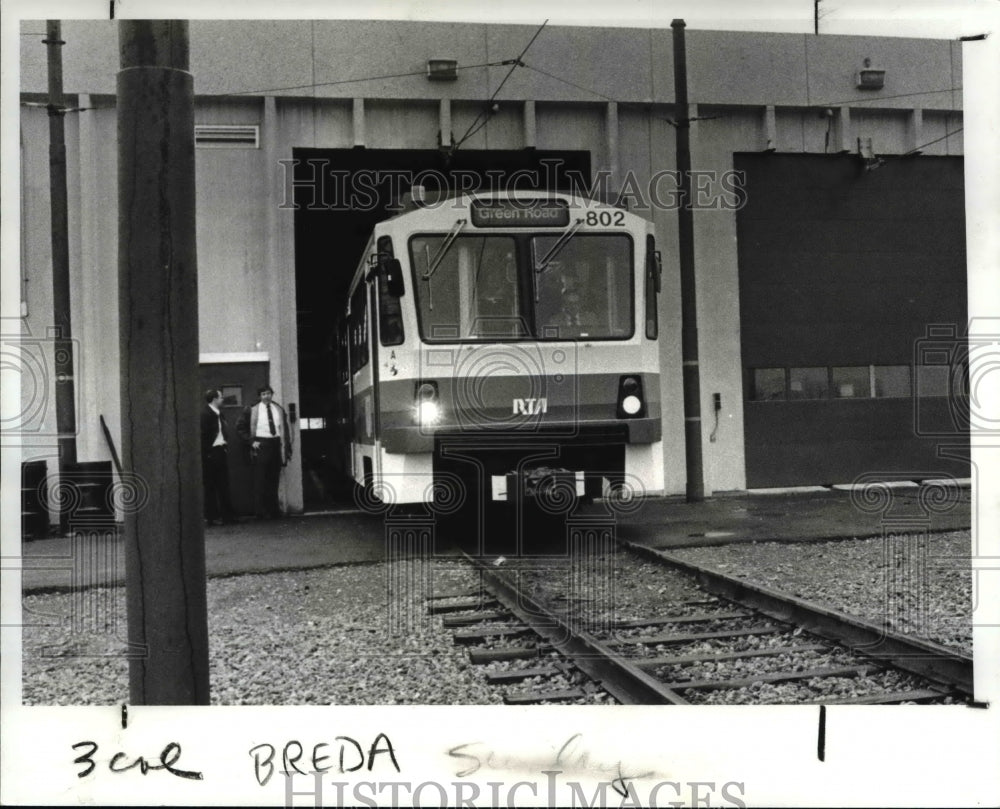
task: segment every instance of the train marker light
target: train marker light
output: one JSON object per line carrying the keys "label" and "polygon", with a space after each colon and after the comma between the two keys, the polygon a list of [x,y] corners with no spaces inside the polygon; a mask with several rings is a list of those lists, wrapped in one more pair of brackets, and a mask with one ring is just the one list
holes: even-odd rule
{"label": "train marker light", "polygon": [[618,404],[618,418],[641,416],[645,414],[641,378],[634,376],[622,376],[619,381]]}

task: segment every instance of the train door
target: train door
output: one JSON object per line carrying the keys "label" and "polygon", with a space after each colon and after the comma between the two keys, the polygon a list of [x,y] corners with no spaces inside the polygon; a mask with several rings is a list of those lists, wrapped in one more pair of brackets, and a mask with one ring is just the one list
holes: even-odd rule
{"label": "train door", "polygon": [[347,317],[341,316],[336,325],[335,338],[336,342],[335,381],[335,421],[333,425],[334,449],[335,456],[333,465],[337,483],[349,481],[352,476],[353,421],[351,415],[351,402],[352,396],[350,356],[350,332]]}
{"label": "train door", "polygon": [[257,390],[268,382],[269,363],[265,361],[202,363],[200,367],[201,392],[213,388],[221,391],[223,399],[220,412],[231,429],[236,444],[227,452],[232,503],[238,515],[250,515],[254,514],[252,471],[241,441],[235,438],[235,427],[243,408],[257,402]]}
{"label": "train door", "polygon": [[354,480],[367,486],[371,483],[377,473],[377,454],[375,450],[375,440],[377,427],[376,392],[376,370],[372,355],[374,341],[369,306],[369,284],[362,276],[351,295],[350,308],[347,320],[349,343],[350,377],[350,416],[352,440],[351,472]]}

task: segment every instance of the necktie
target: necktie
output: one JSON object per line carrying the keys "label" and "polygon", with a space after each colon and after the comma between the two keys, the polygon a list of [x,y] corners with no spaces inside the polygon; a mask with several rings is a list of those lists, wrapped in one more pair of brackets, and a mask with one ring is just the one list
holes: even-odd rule
{"label": "necktie", "polygon": [[265,405],[266,408],[270,433],[274,437],[276,434],[276,429],[274,419],[272,414],[270,405]]}
{"label": "necktie", "polygon": [[223,427],[223,423],[221,413],[217,414],[218,423],[219,435],[222,439],[222,443],[224,444],[226,443],[225,439],[225,435]]}

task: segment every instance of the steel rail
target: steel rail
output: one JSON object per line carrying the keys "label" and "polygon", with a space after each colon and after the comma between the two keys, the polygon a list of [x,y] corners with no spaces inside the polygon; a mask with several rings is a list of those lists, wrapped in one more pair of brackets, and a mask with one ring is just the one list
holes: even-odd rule
{"label": "steel rail", "polygon": [[462,553],[466,560],[480,571],[484,584],[503,605],[562,654],[572,660],[573,664],[623,704],[663,704],[686,705],[690,703],[656,679],[621,656],[588,633],[574,628],[498,574],[496,570],[475,557]]}
{"label": "steel rail", "polygon": [[869,621],[744,580],[735,578],[710,567],[701,566],[678,558],[666,552],[624,540],[618,540],[621,546],[653,560],[663,562],[694,575],[705,590],[752,608],[774,619],[792,623],[822,637],[839,643],[858,653],[956,690],[970,697],[973,693],[973,662],[971,656],[932,642],[903,636]]}

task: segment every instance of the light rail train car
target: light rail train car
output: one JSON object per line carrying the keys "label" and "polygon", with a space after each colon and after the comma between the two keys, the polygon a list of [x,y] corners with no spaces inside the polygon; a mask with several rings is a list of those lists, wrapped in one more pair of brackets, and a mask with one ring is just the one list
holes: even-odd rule
{"label": "light rail train car", "polygon": [[338,328],[339,360],[338,400],[346,465],[367,499],[386,504],[426,504],[443,512],[470,504],[508,501],[559,491],[561,497],[593,497],[627,489],[634,494],[663,492],[657,299],[661,272],[653,225],[634,213],[578,196],[553,192],[509,192],[429,198],[376,225],[353,279]]}

